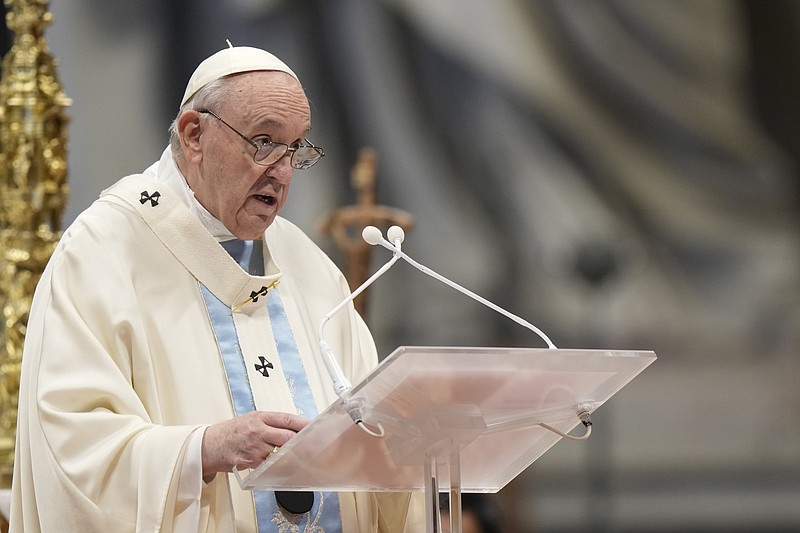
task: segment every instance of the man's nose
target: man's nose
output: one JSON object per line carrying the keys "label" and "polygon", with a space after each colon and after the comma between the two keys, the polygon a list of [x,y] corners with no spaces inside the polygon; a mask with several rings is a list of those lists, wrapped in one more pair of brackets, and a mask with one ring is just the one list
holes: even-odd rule
{"label": "man's nose", "polygon": [[270,166],[275,170],[270,175],[278,180],[282,183],[287,184],[291,179],[294,169],[291,165],[291,159],[292,153],[288,152],[277,161]]}

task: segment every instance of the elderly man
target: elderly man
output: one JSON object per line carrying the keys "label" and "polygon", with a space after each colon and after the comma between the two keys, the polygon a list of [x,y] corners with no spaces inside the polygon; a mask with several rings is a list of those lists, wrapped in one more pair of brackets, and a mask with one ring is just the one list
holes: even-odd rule
{"label": "elderly man", "polygon": [[[170,148],[145,173],[126,177],[107,190],[67,229],[38,285],[30,315],[23,361],[11,519],[11,532],[68,531],[255,532],[412,531],[420,527],[407,521],[410,497],[406,494],[315,493],[305,508],[294,508],[269,491],[242,491],[230,474],[233,468],[255,467],[336,399],[314,334],[323,317],[350,292],[338,268],[295,226],[278,215],[286,201],[294,170],[311,168],[325,153],[306,138],[312,122],[308,102],[297,76],[283,62],[263,50],[232,46],[205,60],[192,75],[171,132]],[[357,383],[376,363],[375,345],[362,319],[350,307],[330,320],[327,338],[348,378]]]}

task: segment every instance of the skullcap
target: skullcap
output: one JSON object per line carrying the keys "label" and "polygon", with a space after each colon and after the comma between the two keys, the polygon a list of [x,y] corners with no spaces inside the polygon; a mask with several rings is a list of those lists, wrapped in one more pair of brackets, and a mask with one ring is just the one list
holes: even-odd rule
{"label": "skullcap", "polygon": [[212,81],[234,74],[253,71],[279,71],[284,72],[299,80],[294,72],[283,62],[272,54],[264,50],[251,47],[239,46],[233,47],[229,42],[229,47],[213,54],[202,62],[193,73],[189,80],[181,103],[181,107],[199,90]]}

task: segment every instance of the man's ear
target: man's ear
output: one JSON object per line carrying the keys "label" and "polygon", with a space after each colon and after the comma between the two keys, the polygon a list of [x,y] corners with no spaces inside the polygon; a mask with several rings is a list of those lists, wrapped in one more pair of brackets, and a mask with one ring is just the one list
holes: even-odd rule
{"label": "man's ear", "polygon": [[187,110],[179,118],[177,123],[181,147],[187,162],[198,163],[202,158],[201,136],[203,132],[201,124],[200,113],[194,110]]}

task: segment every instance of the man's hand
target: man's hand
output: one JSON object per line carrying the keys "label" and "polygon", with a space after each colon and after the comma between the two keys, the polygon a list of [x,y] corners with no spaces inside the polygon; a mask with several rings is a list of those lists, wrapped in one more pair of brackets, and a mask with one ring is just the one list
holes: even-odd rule
{"label": "man's hand", "polygon": [[218,472],[231,472],[235,466],[239,468],[252,468],[258,466],[274,450],[275,446],[282,446],[311,421],[294,414],[273,412],[253,411],[232,419],[209,426],[205,431],[202,443],[203,478],[207,478]]}

